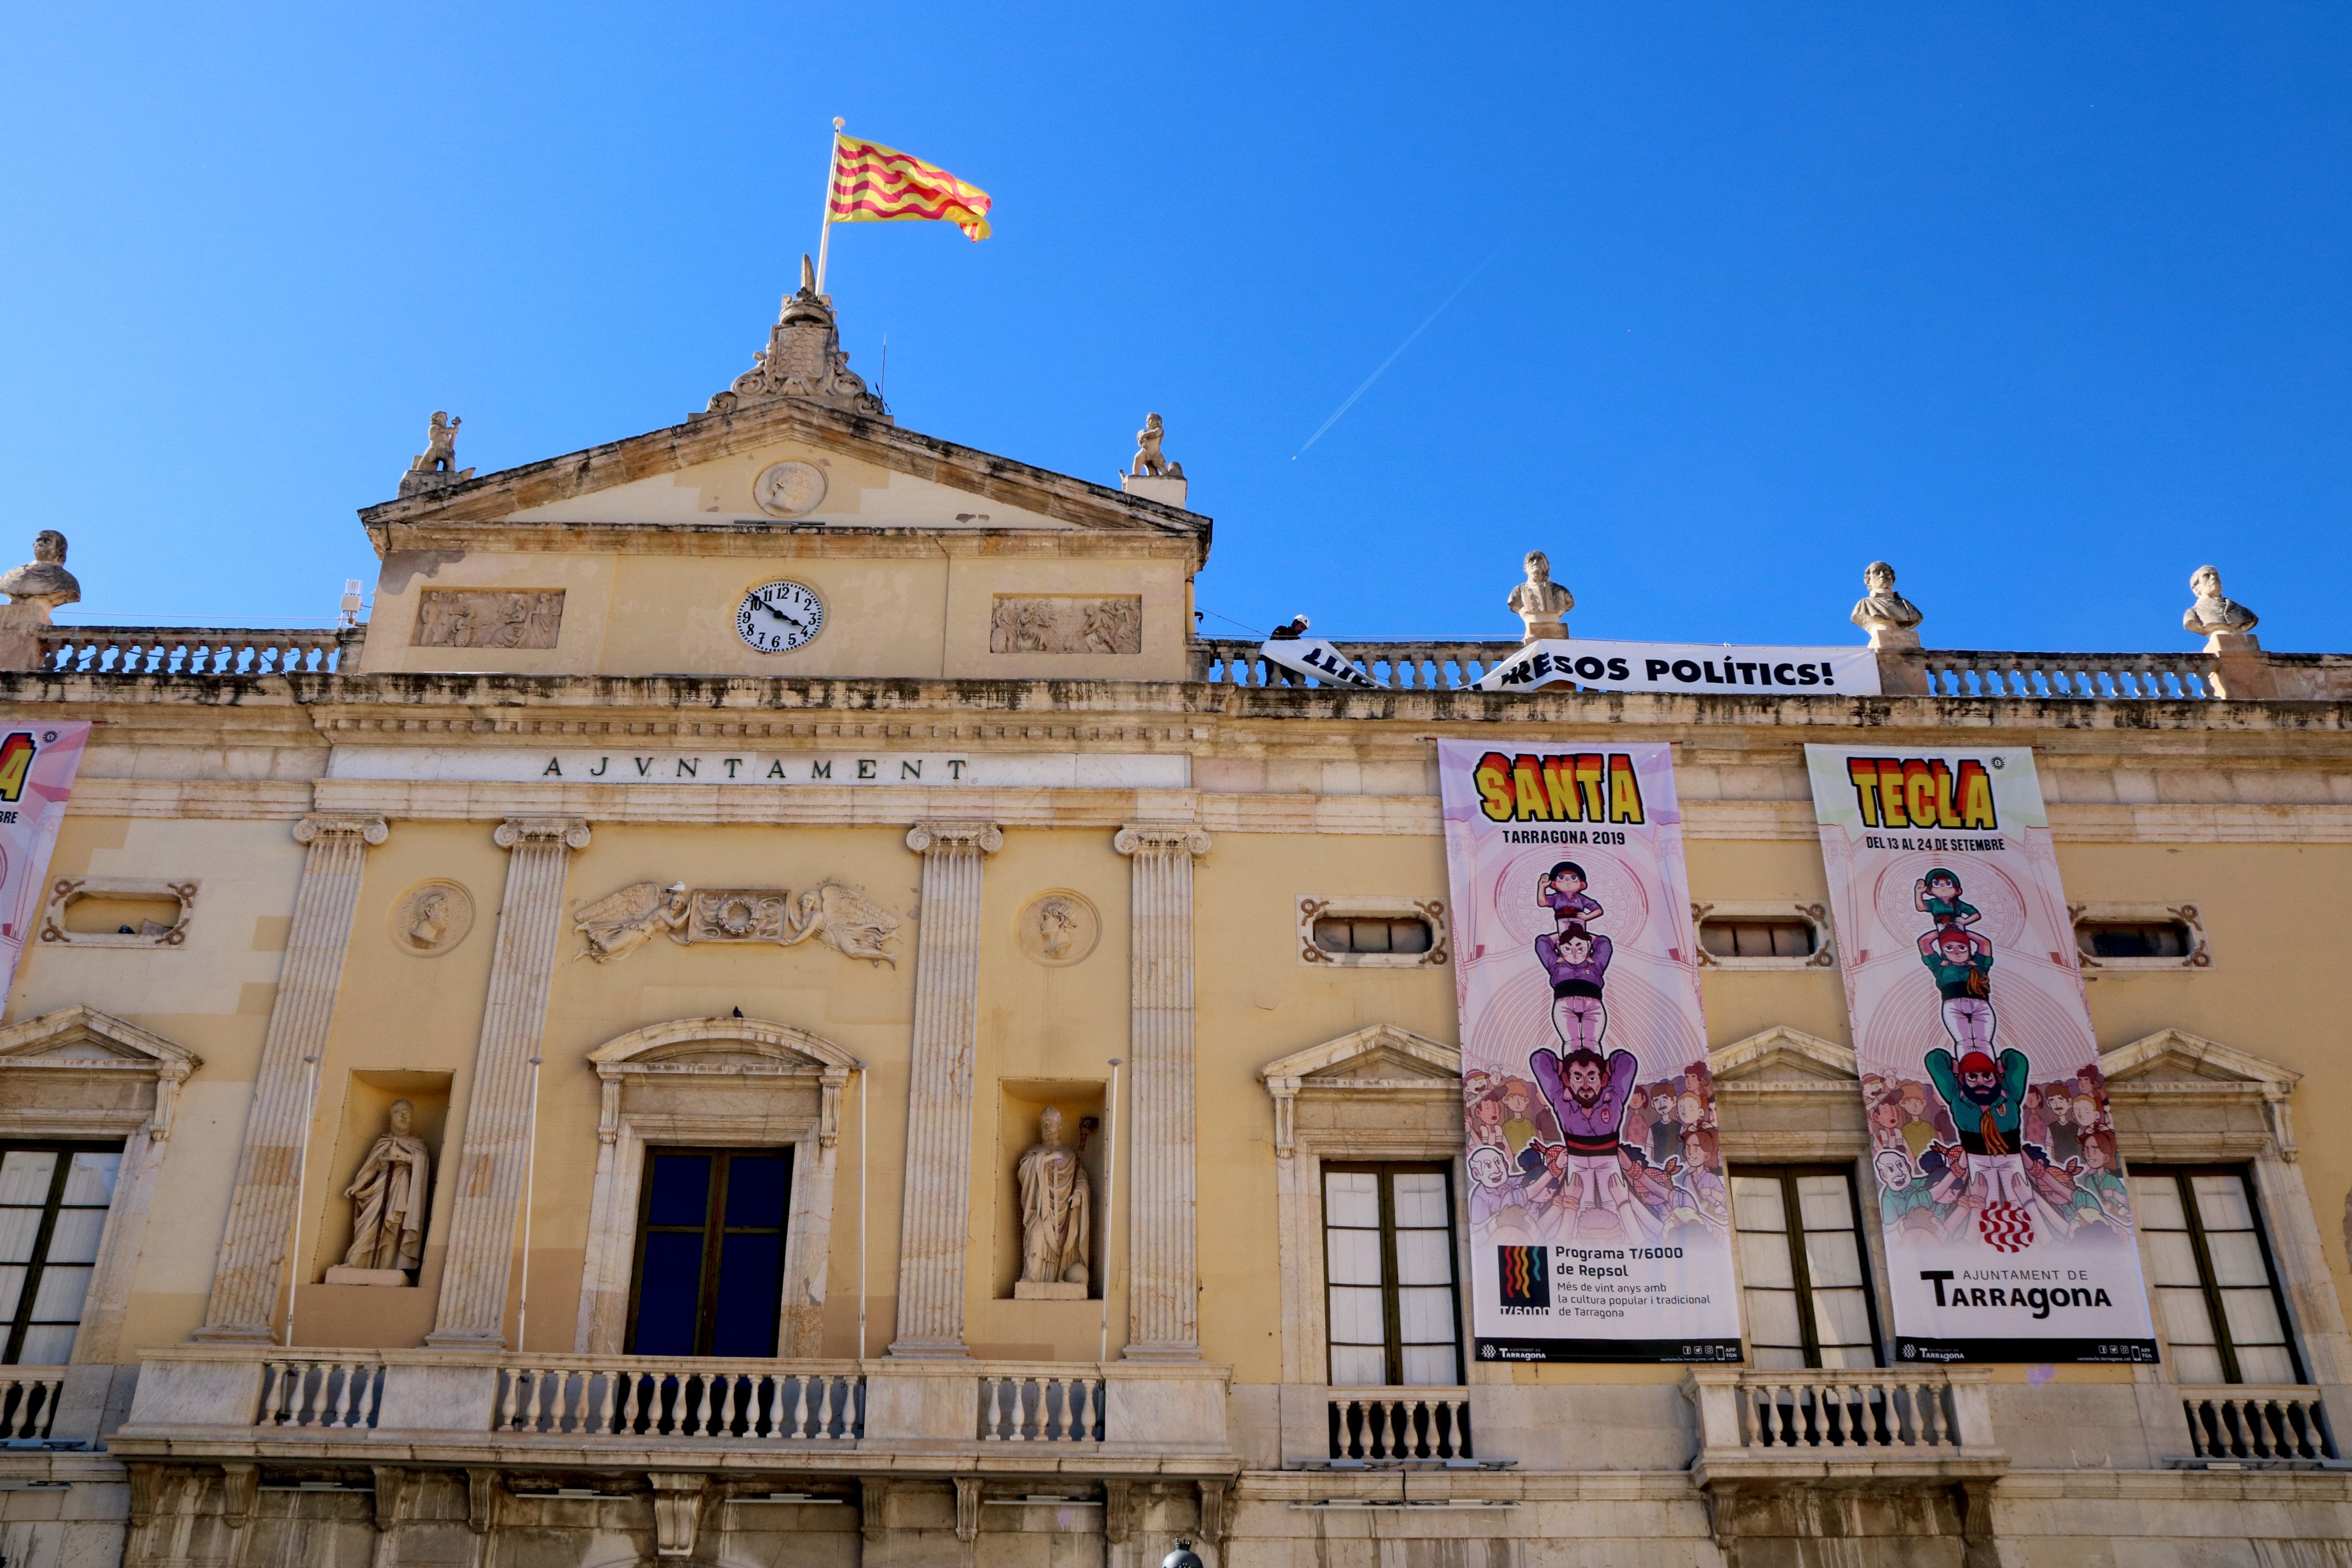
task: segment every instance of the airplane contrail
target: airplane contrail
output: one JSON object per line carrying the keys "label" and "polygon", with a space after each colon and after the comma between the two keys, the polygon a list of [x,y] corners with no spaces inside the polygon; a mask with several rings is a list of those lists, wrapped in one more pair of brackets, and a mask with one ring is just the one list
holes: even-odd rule
{"label": "airplane contrail", "polygon": [[1508,243],[1507,239],[1485,258],[1463,281],[1355,390],[1307,441],[1291,460],[1296,461],[1340,419],[1364,394],[1491,263]]}

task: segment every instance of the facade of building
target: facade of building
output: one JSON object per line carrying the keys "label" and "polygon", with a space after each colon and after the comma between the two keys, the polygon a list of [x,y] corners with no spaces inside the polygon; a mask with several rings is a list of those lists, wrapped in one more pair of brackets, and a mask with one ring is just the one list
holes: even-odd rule
{"label": "facade of building", "polygon": [[[333,635],[53,627],[32,590],[0,627],[0,718],[96,725],[0,1029],[0,1300],[13,1314],[0,1380],[0,1558],[30,1568],[969,1564],[1136,1568],[1187,1540],[1213,1565],[2352,1564],[2352,1492],[2332,1430],[2352,1415],[2346,1239],[2352,1079],[2332,889],[2352,880],[2352,658],[2271,655],[2234,630],[2202,653],[2064,658],[1880,649],[1886,697],[1754,689],[1706,697],[1467,689],[1508,643],[1346,645],[1388,689],[1334,688],[1195,636],[1191,591],[1212,532],[1164,464],[1106,488],[899,429],[838,355],[830,303],[803,289],[750,372],[681,426],[490,476],[457,470],[446,437],[363,521],[383,564],[369,624]],[[1464,1120],[1447,878],[1432,741],[1674,742],[1714,1079],[1737,1215],[1748,1365],[1480,1363],[1465,1338]],[[1895,1364],[1866,1126],[1801,746],[1949,736],[2037,749],[2164,1356],[2157,1366]]]}

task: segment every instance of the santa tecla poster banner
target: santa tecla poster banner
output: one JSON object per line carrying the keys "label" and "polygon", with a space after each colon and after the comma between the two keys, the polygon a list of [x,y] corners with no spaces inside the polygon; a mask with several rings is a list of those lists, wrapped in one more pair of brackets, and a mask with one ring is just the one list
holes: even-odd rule
{"label": "santa tecla poster banner", "polygon": [[1669,744],[1496,747],[1443,740],[1439,746],[1464,1062],[1474,1351],[1480,1361],[1738,1361],[1741,1349],[1726,1180],[1719,1149]]}
{"label": "santa tecla poster banner", "polygon": [[47,722],[0,732],[0,959],[11,984],[33,924],[42,905],[47,868],[91,727],[88,721]]}
{"label": "santa tecla poster banner", "polygon": [[2155,1362],[2157,1355],[2122,1170],[2032,752],[2026,748],[1806,748],[1871,1140],[1899,1361]]}

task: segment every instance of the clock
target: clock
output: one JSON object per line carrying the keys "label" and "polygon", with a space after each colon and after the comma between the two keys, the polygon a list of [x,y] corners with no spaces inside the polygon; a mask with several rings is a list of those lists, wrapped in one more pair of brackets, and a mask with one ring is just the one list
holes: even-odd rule
{"label": "clock", "polygon": [[740,604],[734,619],[740,638],[751,648],[763,653],[792,652],[812,640],[824,626],[824,605],[814,590],[799,582],[774,581],[749,590]]}

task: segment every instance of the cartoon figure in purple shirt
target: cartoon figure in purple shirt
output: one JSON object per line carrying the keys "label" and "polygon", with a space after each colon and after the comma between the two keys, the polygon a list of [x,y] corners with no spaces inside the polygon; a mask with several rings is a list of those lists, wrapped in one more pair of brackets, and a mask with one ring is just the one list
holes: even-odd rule
{"label": "cartoon figure in purple shirt", "polygon": [[1558,927],[1564,928],[1572,922],[1589,922],[1604,915],[1603,907],[1587,894],[1589,881],[1583,868],[1573,861],[1558,862],[1539,879],[1538,902],[1553,913]]}
{"label": "cartoon figure in purple shirt", "polygon": [[1550,979],[1553,994],[1552,1020],[1562,1045],[1571,1052],[1598,1050],[1608,1020],[1602,998],[1603,984],[1612,950],[1610,937],[1592,935],[1581,922],[1570,921],[1555,934],[1537,938],[1534,950]]}
{"label": "cartoon figure in purple shirt", "polygon": [[1657,1237],[1657,1226],[1633,1199],[1621,1174],[1618,1157],[1622,1120],[1639,1067],[1633,1053],[1620,1049],[1604,1058],[1591,1047],[1573,1048],[1563,1057],[1548,1047],[1538,1047],[1529,1058],[1530,1068],[1560,1127],[1570,1184],[1579,1218],[1595,1208],[1612,1211],[1622,1222],[1622,1235]]}

